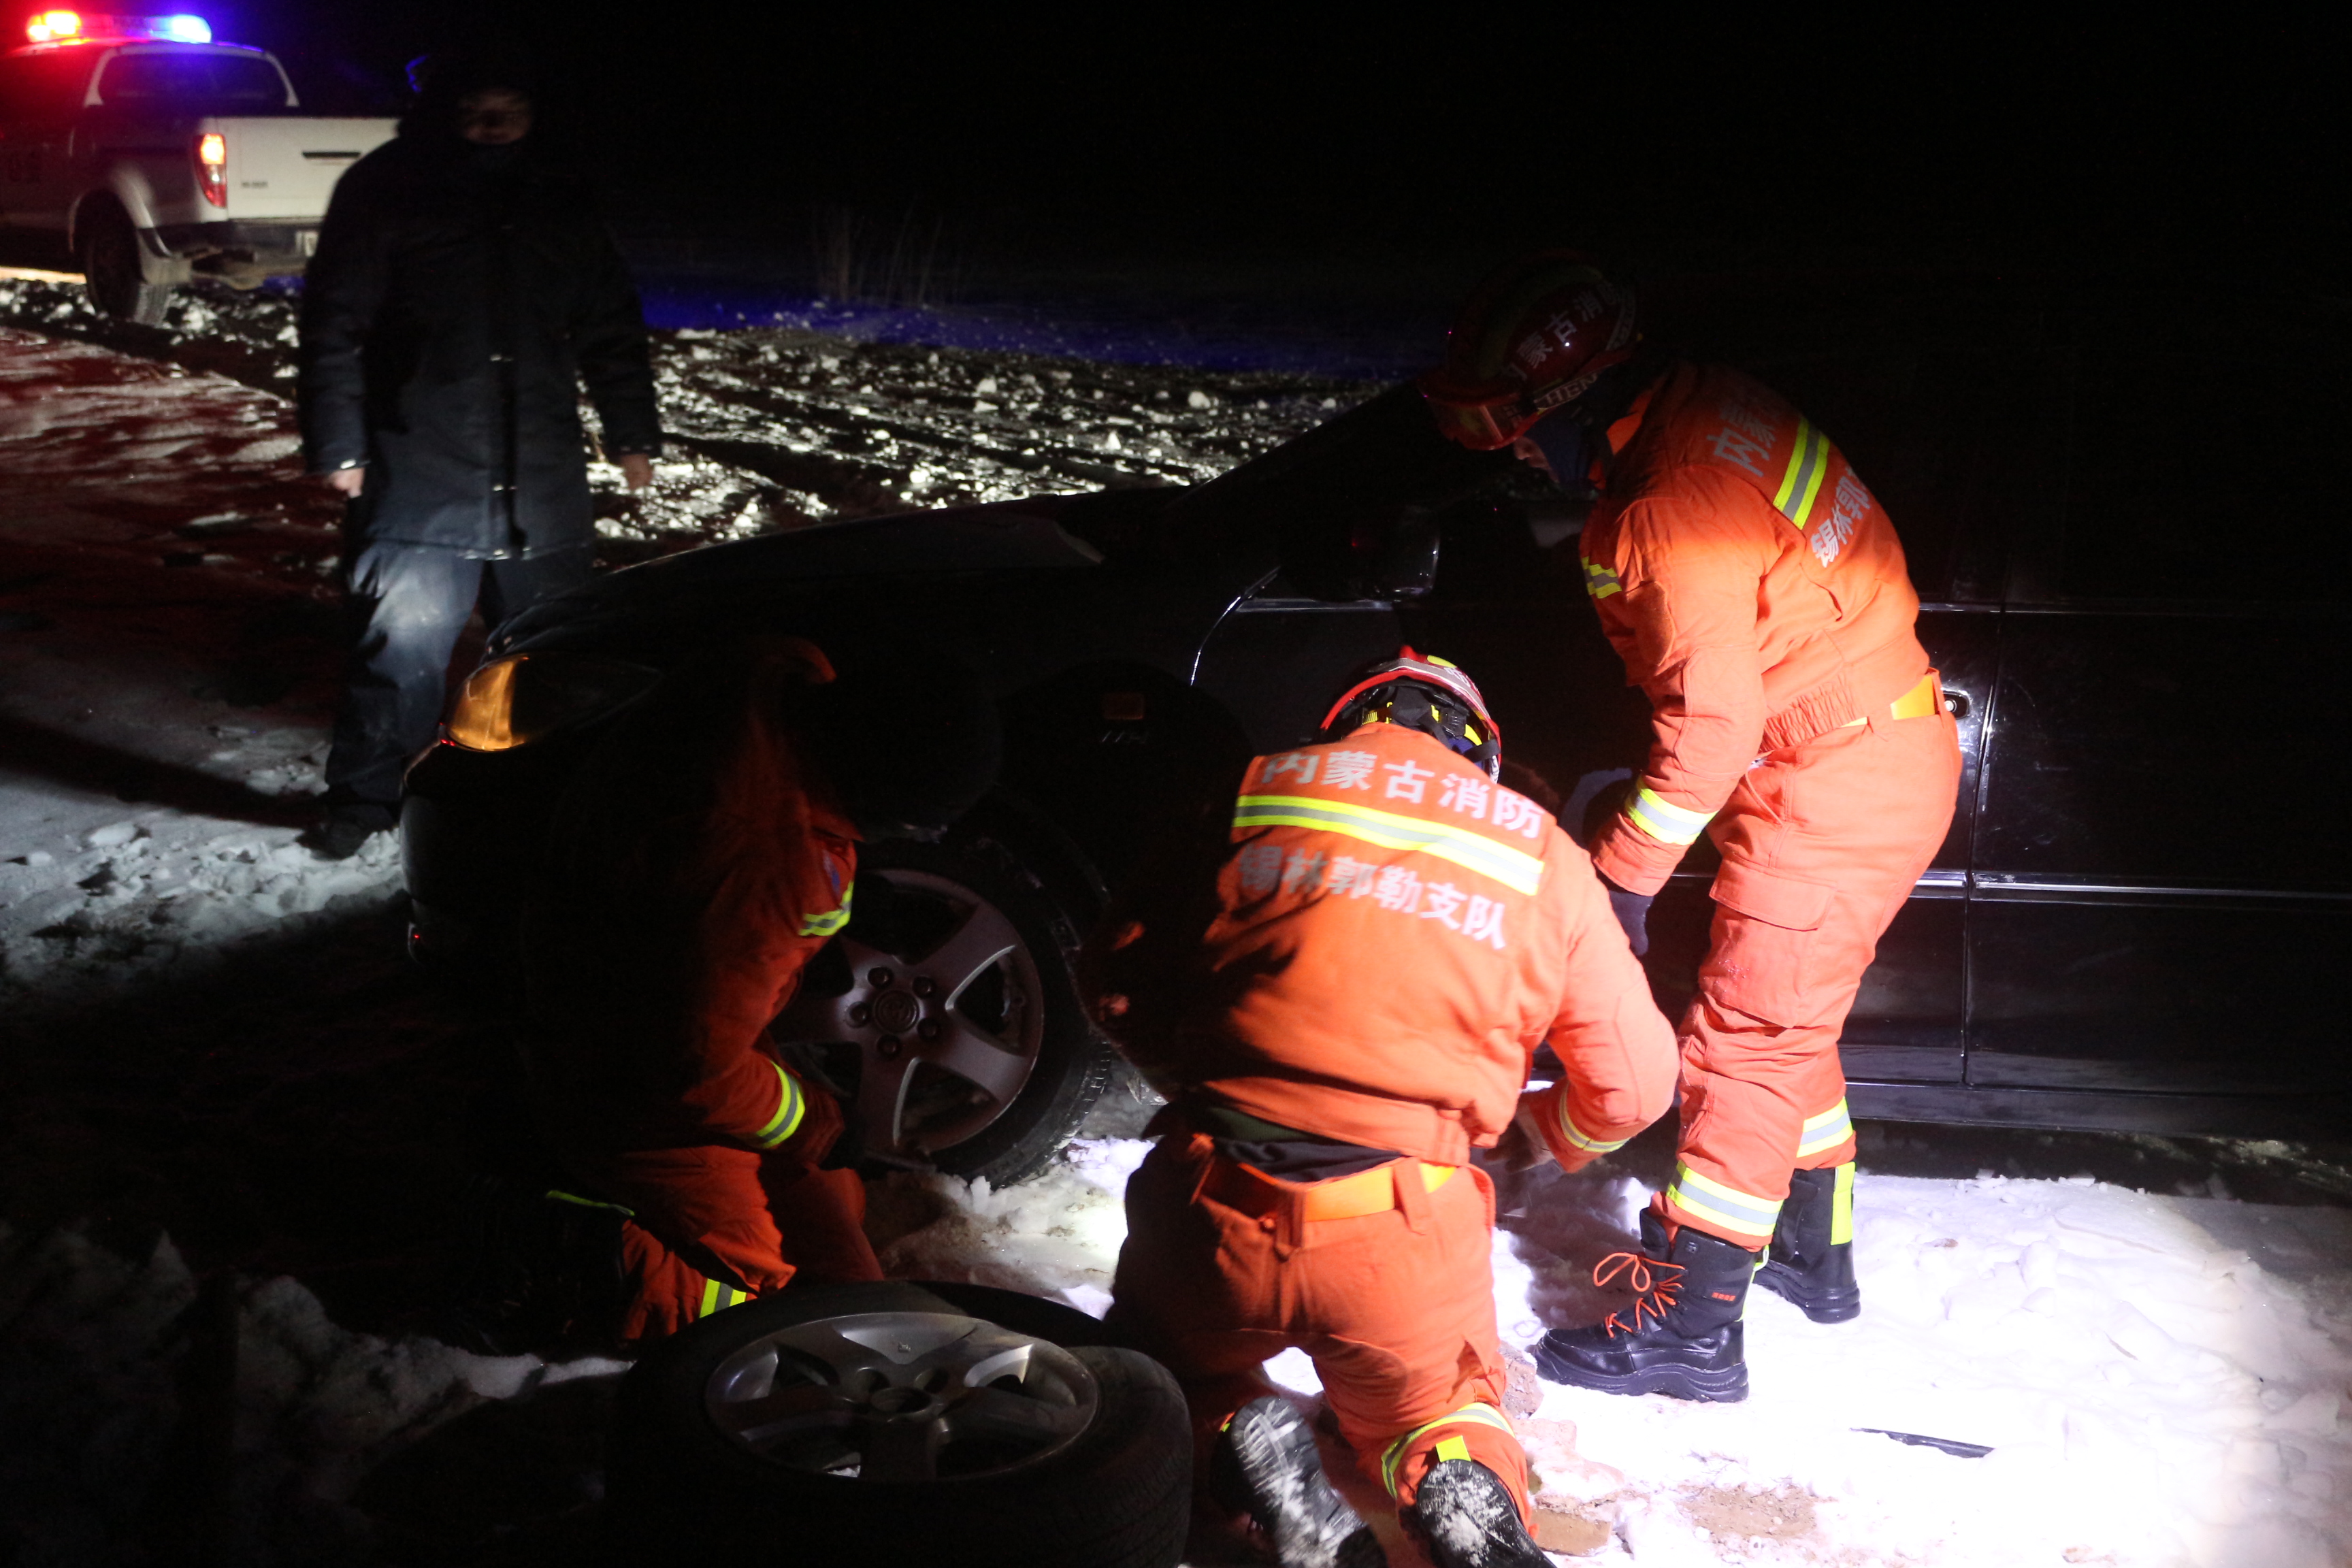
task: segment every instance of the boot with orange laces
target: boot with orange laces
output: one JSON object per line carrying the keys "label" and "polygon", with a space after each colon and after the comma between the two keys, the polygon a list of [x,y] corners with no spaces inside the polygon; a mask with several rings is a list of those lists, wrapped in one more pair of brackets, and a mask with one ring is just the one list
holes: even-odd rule
{"label": "boot with orange laces", "polygon": [[1727,1402],[1744,1401],[1748,1392],[1741,1320],[1746,1292],[1757,1265],[1754,1252],[1685,1225],[1669,1239],[1664,1219],[1653,1210],[1641,1215],[1643,1251],[1609,1254],[1595,1268],[1594,1283],[1605,1287],[1624,1279],[1638,1292],[1631,1305],[1590,1328],[1549,1331],[1535,1349],[1538,1371],[1548,1380],[1606,1393],[1631,1394],[1655,1393],[1689,1400]]}

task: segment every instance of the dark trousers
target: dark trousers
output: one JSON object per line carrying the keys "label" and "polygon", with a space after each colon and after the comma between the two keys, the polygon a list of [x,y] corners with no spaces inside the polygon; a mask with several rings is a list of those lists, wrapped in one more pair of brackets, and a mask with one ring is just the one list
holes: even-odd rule
{"label": "dark trousers", "polygon": [[325,773],[330,805],[376,805],[395,811],[404,767],[434,738],[445,707],[446,671],[454,647],[478,600],[491,629],[530,604],[583,584],[591,573],[591,550],[585,546],[520,559],[481,560],[434,546],[376,542],[362,546],[348,563],[346,595],[353,638]]}

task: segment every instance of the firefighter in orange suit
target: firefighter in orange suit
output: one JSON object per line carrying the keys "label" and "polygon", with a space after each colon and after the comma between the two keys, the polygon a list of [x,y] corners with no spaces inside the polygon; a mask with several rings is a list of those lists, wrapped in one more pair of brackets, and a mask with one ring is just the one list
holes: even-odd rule
{"label": "firefighter in orange suit", "polygon": [[855,1171],[821,1166],[845,1124],[833,1093],[782,1059],[765,1028],[793,994],[807,961],[850,921],[858,842],[878,837],[936,835],[972,804],[993,777],[999,746],[994,711],[970,673],[949,660],[896,654],[835,670],[815,647],[791,638],[723,647],[677,670],[614,723],[561,797],[525,911],[524,951],[530,1012],[525,1036],[531,1096],[546,1138],[582,1188],[530,1194],[537,1226],[509,1225],[521,1253],[602,1250],[621,1340],[642,1341],[801,1279],[836,1283],[881,1278],[862,1223],[864,1193]]}
{"label": "firefighter in orange suit", "polygon": [[1598,491],[1580,542],[1586,586],[1610,640],[1653,705],[1655,735],[1647,760],[1590,847],[1637,953],[1650,901],[1702,831],[1721,849],[1710,945],[1681,1032],[1681,1133],[1675,1178],[1644,1217],[1643,1250],[1604,1262],[1638,1289],[1633,1306],[1598,1326],[1548,1335],[1538,1363],[1555,1380],[1607,1391],[1738,1400],[1748,1388],[1738,1322],[1750,1274],[1825,1323],[1860,1312],[1851,1254],[1853,1142],[1836,1042],[1877,942],[1944,840],[1961,769],[1956,730],[1915,628],[1918,605],[1889,518],[1832,441],[1773,392],[1739,372],[1643,353],[1631,297],[1577,256],[1551,252],[1505,268],[1471,300],[1423,391],[1442,429],[1464,446],[1512,448],[1570,489]]}
{"label": "firefighter in orange suit", "polygon": [[[1345,1437],[1444,1568],[1543,1563],[1529,1536],[1524,1456],[1507,1416],[1489,1262],[1492,1186],[1469,1156],[1514,1128],[1572,1170],[1613,1149],[1664,1111],[1673,1079],[1672,1037],[1584,855],[1538,805],[1497,783],[1498,737],[1475,687],[1459,668],[1405,651],[1345,692],[1326,720],[1323,742],[1251,761],[1235,793],[1221,792],[1191,837],[1172,840],[1137,877],[1089,954],[1086,981],[1096,1014],[1171,1103],[1154,1127],[1160,1138],[1131,1182],[1112,1317],[1187,1386],[1213,1494],[1255,1516],[1286,1565],[1379,1563],[1381,1549],[1322,1475],[1309,1430],[1260,1377],[1260,1363],[1289,1346],[1310,1353]],[[1560,1083],[1522,1096],[1533,1051],[1548,1041],[1568,1068]]]}

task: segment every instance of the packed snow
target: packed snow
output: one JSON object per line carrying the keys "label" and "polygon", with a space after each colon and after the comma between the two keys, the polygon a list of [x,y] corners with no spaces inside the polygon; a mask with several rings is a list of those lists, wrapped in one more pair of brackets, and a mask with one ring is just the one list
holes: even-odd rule
{"label": "packed snow", "polygon": [[[1932,1180],[1865,1172],[1857,1188],[1864,1317],[1827,1328],[1759,1293],[1747,1320],[1754,1396],[1734,1407],[1611,1398],[1520,1382],[1520,1411],[1547,1510],[1592,1561],[1955,1568],[2041,1563],[2149,1568],[2316,1568],[2351,1561],[2352,1216],[2344,1210],[2150,1194],[2090,1180]],[[0,281],[0,1012],[20,1041],[0,1068],[9,1096],[46,1093],[75,1066],[32,1062],[35,1024],[393,903],[399,871],[389,838],[344,864],[320,862],[294,841],[315,796],[335,685],[334,507],[295,467],[288,297],[187,295],[161,330],[100,324],[62,286]],[[505,1412],[505,1448],[562,1456],[520,1480],[539,1520],[572,1518],[594,1498],[593,1436],[614,1363],[469,1357],[414,1332],[340,1327],[298,1265],[231,1262],[193,1272],[175,1244],[94,1184],[85,1223],[0,1217],[0,1557],[25,1564],[135,1563],[181,1552],[188,1510],[216,1510],[226,1561],[430,1561],[463,1491],[427,1458],[484,1487],[488,1448],[452,1461],[429,1440]],[[656,361],[679,451],[643,497],[595,465],[602,555],[614,565],[731,537],[897,508],[1203,477],[1315,423],[1368,389],[1319,377],[1094,363],[767,330],[660,334]],[[1034,1181],[1007,1190],[898,1173],[874,1185],[871,1224],[894,1275],[979,1279],[1106,1309],[1138,1142],[1098,1138]],[[1589,1282],[1648,1190],[1624,1159],[1577,1176],[1506,1176],[1495,1255],[1498,1320],[1516,1351],[1550,1326],[1594,1321],[1616,1300]],[[194,1084],[177,1058],[120,1089],[77,1087],[72,1160],[173,1180],[173,1142],[243,1113],[228,1100],[320,1073],[323,1094],[363,1077],[344,1040],[367,1019],[320,1007],[331,1031]],[[1313,1367],[1294,1352],[1268,1371],[1312,1407]],[[1991,1450],[1964,1458],[1870,1430],[1944,1438]],[[184,1122],[139,1096],[189,1094]]]}

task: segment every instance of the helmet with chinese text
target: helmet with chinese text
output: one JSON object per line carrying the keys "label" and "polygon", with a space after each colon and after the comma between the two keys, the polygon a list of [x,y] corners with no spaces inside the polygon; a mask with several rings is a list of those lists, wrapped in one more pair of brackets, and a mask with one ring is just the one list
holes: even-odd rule
{"label": "helmet with chinese text", "polygon": [[1321,727],[1326,739],[1339,739],[1367,722],[1389,722],[1423,731],[1477,764],[1492,778],[1500,777],[1500,733],[1477,687],[1465,671],[1444,659],[1422,654],[1406,645],[1394,658],[1380,660],[1360,671],[1328,710]]}
{"label": "helmet with chinese text", "polygon": [[1465,304],[1449,334],[1444,362],[1417,383],[1441,430],[1447,437],[1475,451],[1508,447],[1544,416],[1589,392],[1605,371],[1632,358],[1640,342],[1634,296],[1576,252],[1553,249],[1515,260],[1488,277]]}

